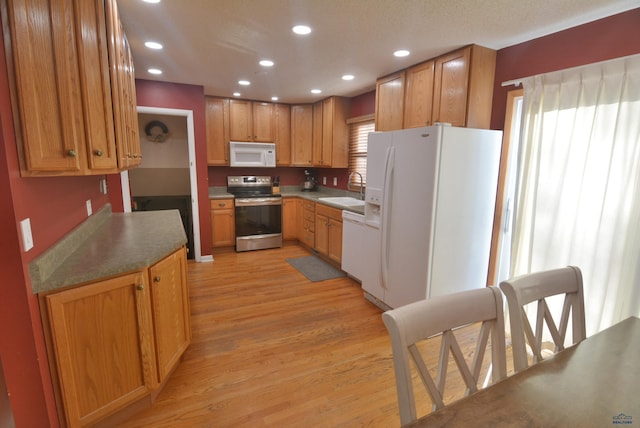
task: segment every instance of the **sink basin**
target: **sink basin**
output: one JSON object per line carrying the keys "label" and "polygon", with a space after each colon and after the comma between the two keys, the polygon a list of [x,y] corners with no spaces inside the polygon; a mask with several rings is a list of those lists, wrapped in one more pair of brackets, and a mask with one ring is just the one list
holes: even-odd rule
{"label": "sink basin", "polygon": [[360,206],[364,206],[364,201],[351,197],[322,197],[317,199],[321,201],[331,203],[348,207]]}

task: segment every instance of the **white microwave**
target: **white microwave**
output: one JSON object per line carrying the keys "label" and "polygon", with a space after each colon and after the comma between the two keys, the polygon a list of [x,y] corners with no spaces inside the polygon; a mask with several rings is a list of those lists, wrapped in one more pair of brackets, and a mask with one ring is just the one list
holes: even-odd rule
{"label": "white microwave", "polygon": [[230,167],[276,167],[276,149],[275,144],[270,143],[238,142],[230,141]]}

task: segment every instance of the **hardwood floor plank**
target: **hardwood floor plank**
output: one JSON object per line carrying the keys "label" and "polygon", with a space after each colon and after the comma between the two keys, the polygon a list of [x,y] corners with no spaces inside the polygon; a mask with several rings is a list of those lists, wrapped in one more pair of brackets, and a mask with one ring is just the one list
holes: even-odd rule
{"label": "hardwood floor plank", "polygon": [[[390,341],[381,318],[381,311],[364,299],[360,285],[347,277],[312,283],[286,262],[287,258],[310,255],[303,247],[289,245],[284,248],[243,253],[216,254],[214,263],[189,263],[189,278],[193,339],[180,364],[152,407],[129,419],[123,427],[309,427],[400,426]],[[460,395],[464,388],[453,376],[450,396]],[[419,414],[429,413],[431,404],[426,396],[420,402]],[[474,337],[470,336],[461,347],[473,346]],[[439,343],[430,345],[437,355]]]}

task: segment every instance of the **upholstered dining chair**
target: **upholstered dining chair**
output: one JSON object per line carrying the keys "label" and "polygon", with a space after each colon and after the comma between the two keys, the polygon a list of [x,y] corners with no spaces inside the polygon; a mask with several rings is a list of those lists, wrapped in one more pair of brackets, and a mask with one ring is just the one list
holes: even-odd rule
{"label": "upholstered dining chair", "polygon": [[[507,299],[511,331],[511,336],[514,366],[514,370],[518,372],[527,368],[529,364],[529,359],[527,351],[527,343],[531,350],[533,363],[543,360],[543,327],[546,326],[553,341],[554,349],[552,353],[556,353],[564,349],[569,320],[572,326],[572,345],[586,339],[585,316],[582,275],[579,268],[574,266],[532,273],[513,278],[500,283],[500,288],[504,293]],[[557,295],[565,295],[558,325],[555,322],[546,299]],[[534,317],[531,311],[531,319],[535,318],[535,333],[525,307],[534,302],[538,302]]]}
{"label": "upholstered dining chair", "polygon": [[[382,317],[391,339],[401,423],[405,425],[417,419],[410,357],[431,399],[433,411],[444,406],[443,397],[450,351],[466,386],[465,396],[476,392],[483,362],[490,337],[491,361],[491,370],[493,383],[506,376],[505,336],[502,295],[497,287],[487,287],[448,295],[444,295],[406,305],[383,313]],[[474,323],[481,323],[475,350],[470,367],[464,356],[452,330]],[[441,343],[435,382],[431,376],[425,360],[430,356],[420,354],[419,344],[428,338],[441,334]]]}

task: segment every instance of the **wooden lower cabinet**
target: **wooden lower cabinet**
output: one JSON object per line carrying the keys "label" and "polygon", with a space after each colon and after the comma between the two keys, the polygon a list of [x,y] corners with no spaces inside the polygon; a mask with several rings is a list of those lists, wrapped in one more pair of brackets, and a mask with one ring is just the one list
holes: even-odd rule
{"label": "wooden lower cabinet", "polygon": [[210,208],[212,231],[212,247],[218,247],[235,246],[235,216],[234,199],[215,199],[210,201]]}
{"label": "wooden lower cabinet", "polygon": [[93,425],[157,391],[166,375],[176,366],[180,357],[190,342],[190,316],[186,278],[186,251],[183,247],[150,268],[42,296],[46,313],[45,322],[54,382],[63,426],[78,427]]}
{"label": "wooden lower cabinet", "polygon": [[315,249],[321,254],[326,256],[331,260],[337,263],[341,263],[342,247],[342,211],[338,209],[319,204],[316,207],[315,236]]}
{"label": "wooden lower cabinet", "polygon": [[292,240],[298,238],[298,230],[299,226],[298,215],[300,200],[294,197],[284,197],[282,203],[282,236],[284,240]]}
{"label": "wooden lower cabinet", "polygon": [[177,365],[179,360],[191,341],[190,316],[190,309],[188,297],[186,255],[186,251],[179,251],[174,253],[152,266],[149,270],[149,274],[154,333],[156,347],[157,373],[159,383],[162,383]]}
{"label": "wooden lower cabinet", "polygon": [[300,218],[301,221],[299,225],[298,234],[298,238],[301,243],[311,248],[315,248],[315,221],[316,217],[315,212],[317,203],[305,200],[302,200],[301,205],[301,210],[302,214]]}

